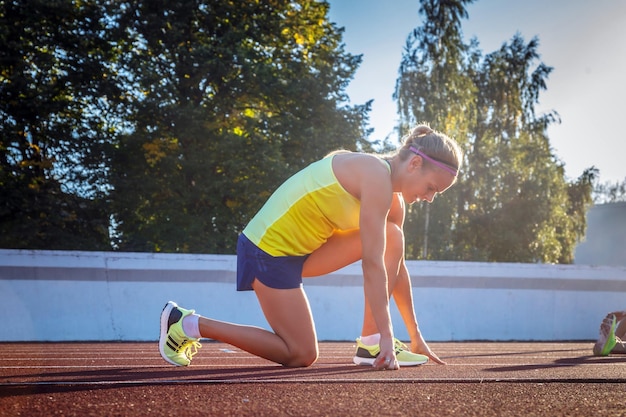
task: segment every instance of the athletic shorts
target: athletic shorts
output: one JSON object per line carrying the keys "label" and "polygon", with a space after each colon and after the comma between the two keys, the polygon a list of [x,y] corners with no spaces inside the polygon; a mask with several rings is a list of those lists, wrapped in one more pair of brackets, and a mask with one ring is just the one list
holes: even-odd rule
{"label": "athletic shorts", "polygon": [[309,256],[283,256],[275,257],[268,254],[259,248],[247,238],[244,234],[240,234],[238,239],[237,248],[237,291],[243,291],[252,290],[252,284],[255,278],[256,278],[266,286],[277,289],[288,289],[299,288],[302,284],[302,276],[303,264]]}

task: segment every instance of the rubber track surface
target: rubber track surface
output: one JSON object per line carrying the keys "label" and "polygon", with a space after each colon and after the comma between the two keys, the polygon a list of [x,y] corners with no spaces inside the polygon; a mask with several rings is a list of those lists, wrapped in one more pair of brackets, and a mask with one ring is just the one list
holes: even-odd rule
{"label": "rubber track surface", "polygon": [[160,358],[157,343],[0,343],[0,416],[165,416],[174,415],[197,416],[507,416],[626,416],[626,354],[600,358],[591,356],[592,342],[536,343],[430,343],[433,350],[449,363],[445,366],[431,364],[402,368],[398,371],[375,371],[368,367],[352,365],[354,343],[320,343],[320,360],[310,368],[286,368],[255,357],[225,344],[206,341],[189,368],[172,367]]}

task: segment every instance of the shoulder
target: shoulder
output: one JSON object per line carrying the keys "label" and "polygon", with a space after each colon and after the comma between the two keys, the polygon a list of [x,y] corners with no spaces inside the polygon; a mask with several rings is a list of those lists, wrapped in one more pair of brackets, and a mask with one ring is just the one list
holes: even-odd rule
{"label": "shoulder", "polygon": [[369,154],[349,152],[334,155],[332,165],[334,174],[341,185],[350,193],[357,198],[361,200],[362,192],[368,188],[376,189],[380,192],[388,192],[391,197],[391,179],[387,163],[377,156]]}
{"label": "shoulder", "polygon": [[340,169],[347,167],[364,173],[389,172],[387,162],[375,155],[371,154],[345,151],[337,151],[328,155],[333,157],[333,168]]}

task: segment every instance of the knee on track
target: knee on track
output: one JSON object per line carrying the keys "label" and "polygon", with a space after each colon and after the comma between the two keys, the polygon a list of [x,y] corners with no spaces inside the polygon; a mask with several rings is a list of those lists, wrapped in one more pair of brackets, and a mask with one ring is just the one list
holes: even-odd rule
{"label": "knee on track", "polygon": [[317,346],[309,348],[303,349],[298,349],[284,364],[285,366],[292,367],[308,367],[314,364],[318,360],[319,352]]}

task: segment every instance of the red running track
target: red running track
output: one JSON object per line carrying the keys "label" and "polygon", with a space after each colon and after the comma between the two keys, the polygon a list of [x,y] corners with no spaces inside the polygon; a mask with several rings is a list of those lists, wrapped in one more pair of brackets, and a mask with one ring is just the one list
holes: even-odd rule
{"label": "red running track", "polygon": [[368,367],[352,365],[354,343],[320,343],[320,360],[310,368],[286,368],[258,358],[222,343],[206,342],[189,368],[176,368],[160,359],[157,343],[121,343],[0,343],[3,361],[0,367],[0,416],[236,416],[510,416],[626,416],[626,354],[600,358],[591,356],[592,343],[431,343],[431,347],[449,364],[444,366],[432,364],[402,368],[398,371],[376,371]]}

